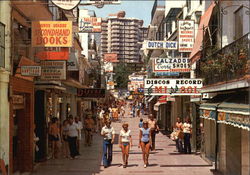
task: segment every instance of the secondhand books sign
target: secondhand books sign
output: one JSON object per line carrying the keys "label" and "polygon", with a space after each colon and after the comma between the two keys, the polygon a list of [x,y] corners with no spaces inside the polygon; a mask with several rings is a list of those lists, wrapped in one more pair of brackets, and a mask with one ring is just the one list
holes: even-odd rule
{"label": "secondhand books sign", "polygon": [[201,89],[203,85],[202,79],[145,79],[144,82],[144,95],[153,95],[157,96],[158,95],[171,95],[175,96],[184,95],[201,95]]}
{"label": "secondhand books sign", "polygon": [[178,48],[179,52],[192,52],[193,47],[194,43],[194,23],[195,25],[194,20],[178,20],[178,40],[179,46]]}
{"label": "secondhand books sign", "polygon": [[32,46],[35,47],[72,47],[72,21],[33,21],[32,24]]}
{"label": "secondhand books sign", "polygon": [[190,72],[191,68],[190,67],[189,61],[190,62],[189,58],[154,58],[153,65],[153,72]]}
{"label": "secondhand books sign", "polygon": [[163,50],[161,49],[166,50],[177,50],[177,44],[178,46],[177,41],[146,41],[145,49],[158,49]]}

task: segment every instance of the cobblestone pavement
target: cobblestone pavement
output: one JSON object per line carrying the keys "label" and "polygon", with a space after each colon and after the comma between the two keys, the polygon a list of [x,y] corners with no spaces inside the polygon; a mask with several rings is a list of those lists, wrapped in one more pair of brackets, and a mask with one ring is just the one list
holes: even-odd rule
{"label": "cobblestone pavement", "polygon": [[[105,169],[102,165],[102,138],[99,134],[95,134],[93,144],[91,147],[84,147],[82,142],[81,152],[81,156],[77,159],[73,160],[66,159],[62,159],[50,160],[44,163],[39,164],[32,174],[35,175],[58,175],[56,174],[65,175],[123,175],[127,174],[132,175],[143,175],[145,174],[154,175],[208,175],[213,174],[209,171],[212,167],[209,165],[198,155],[193,154],[189,155],[180,154],[175,151],[175,143],[167,137],[161,133],[156,135],[156,151],[151,152],[149,159],[149,165],[146,169],[143,165],[141,150],[137,147],[138,143],[138,136],[139,132],[138,128],[139,118],[132,118],[129,116],[124,118],[123,117],[122,121],[113,123],[112,124],[116,131],[116,139],[113,150],[113,161],[111,166]],[[118,145],[118,135],[121,129],[122,122],[129,122],[129,128],[132,132],[133,143],[134,145],[131,150],[127,169],[122,167],[122,162],[121,151]]]}

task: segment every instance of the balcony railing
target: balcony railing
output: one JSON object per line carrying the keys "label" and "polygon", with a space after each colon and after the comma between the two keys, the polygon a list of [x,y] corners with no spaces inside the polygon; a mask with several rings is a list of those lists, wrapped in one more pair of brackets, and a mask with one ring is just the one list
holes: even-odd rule
{"label": "balcony railing", "polygon": [[250,62],[249,53],[250,43],[249,45],[250,39],[250,32],[239,39],[221,49],[214,53],[198,61],[196,71],[197,77],[204,78],[204,85],[212,85],[218,83],[225,83],[232,80],[236,80],[244,77],[245,76],[250,74]]}

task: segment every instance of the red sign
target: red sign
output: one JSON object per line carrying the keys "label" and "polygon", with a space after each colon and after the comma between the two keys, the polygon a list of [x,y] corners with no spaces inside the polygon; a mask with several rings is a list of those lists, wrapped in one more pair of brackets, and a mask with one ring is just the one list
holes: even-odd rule
{"label": "red sign", "polygon": [[104,61],[109,62],[119,62],[117,59],[117,54],[115,53],[105,53],[104,56]]}
{"label": "red sign", "polygon": [[40,51],[42,52],[38,52],[36,55],[36,57],[37,57],[41,60],[68,60],[69,58],[69,52],[67,51],[62,51],[58,52],[54,51]]}

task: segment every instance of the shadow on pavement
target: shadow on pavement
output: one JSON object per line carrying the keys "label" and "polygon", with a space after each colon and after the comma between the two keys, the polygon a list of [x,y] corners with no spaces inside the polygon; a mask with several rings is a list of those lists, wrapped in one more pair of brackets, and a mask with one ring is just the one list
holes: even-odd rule
{"label": "shadow on pavement", "polygon": [[160,165],[160,167],[213,167],[210,165]]}
{"label": "shadow on pavement", "polygon": [[136,164],[128,164],[127,167],[138,167],[140,165]]}

